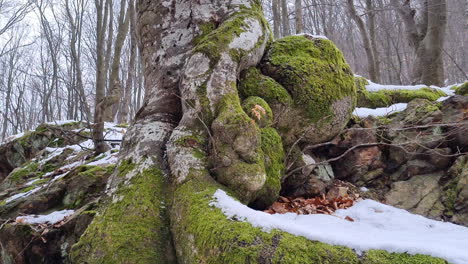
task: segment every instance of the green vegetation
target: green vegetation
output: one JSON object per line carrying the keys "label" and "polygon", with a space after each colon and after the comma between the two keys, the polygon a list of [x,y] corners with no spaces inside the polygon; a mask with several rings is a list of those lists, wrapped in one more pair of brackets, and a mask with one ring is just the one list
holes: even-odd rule
{"label": "green vegetation", "polygon": [[365,78],[361,77],[355,77],[355,83],[358,89],[358,97],[357,106],[360,107],[376,108],[381,107],[386,107],[398,103],[407,103],[417,98],[424,99],[431,101],[435,101],[441,97],[446,96],[446,94],[440,90],[433,88],[426,87],[415,90],[405,89],[393,89],[383,90],[372,92],[367,90],[365,86],[369,83]]}
{"label": "green vegetation", "polygon": [[[134,176],[128,185],[121,186],[115,196],[120,198],[113,201],[108,201],[108,207],[98,213],[77,244],[72,247],[71,256],[74,263],[101,263],[105,264],[122,263],[170,263],[163,260],[170,244],[170,233],[164,208],[163,179],[159,169],[149,169]],[[128,172],[128,167],[119,167],[120,172]],[[132,162],[123,162],[124,165]]]}
{"label": "green vegetation", "polygon": [[285,88],[291,94],[295,106],[305,110],[312,122],[317,122],[325,116],[334,116],[333,105],[335,102],[346,97],[350,96],[354,98],[356,92],[353,75],[349,66],[345,61],[342,53],[331,41],[323,39],[310,39],[304,36],[290,36],[275,41],[271,46],[266,56],[266,60],[261,66],[263,73],[273,78]]}

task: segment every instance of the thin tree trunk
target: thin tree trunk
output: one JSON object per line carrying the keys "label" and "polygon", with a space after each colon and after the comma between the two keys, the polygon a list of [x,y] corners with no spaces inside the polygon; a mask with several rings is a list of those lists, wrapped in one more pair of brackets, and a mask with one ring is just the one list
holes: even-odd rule
{"label": "thin tree trunk", "polygon": [[104,101],[103,107],[104,109],[104,121],[113,122],[117,108],[123,89],[120,82],[119,73],[121,56],[122,50],[128,31],[130,19],[128,13],[129,15],[130,4],[126,9],[125,4],[126,0],[121,0],[120,10],[116,40],[114,44],[114,50],[112,64],[110,70],[110,85],[109,92]]}
{"label": "thin tree trunk", "polygon": [[281,15],[279,1],[281,0],[272,0],[272,4],[273,20],[274,38],[277,39],[281,37]]}
{"label": "thin tree trunk", "polygon": [[97,13],[97,28],[96,53],[97,57],[96,70],[96,90],[95,107],[94,118],[93,139],[96,153],[103,153],[109,148],[104,139],[104,111],[105,87],[107,71],[105,65],[104,54],[105,52],[104,47],[106,32],[107,19],[108,19],[111,0],[107,0],[104,4],[104,0],[95,0],[95,2]]}
{"label": "thin tree trunk", "polygon": [[291,35],[290,23],[289,18],[289,12],[287,4],[287,0],[279,0],[281,3],[282,30],[282,35],[283,37]]}
{"label": "thin tree trunk", "polygon": [[298,34],[303,33],[304,29],[303,21],[302,4],[302,0],[295,0],[295,24],[296,34]]}
{"label": "thin tree trunk", "polygon": [[354,5],[354,0],[347,0],[347,6],[351,17],[357,25],[363,42],[365,53],[366,51],[368,68],[369,78],[374,81],[378,80],[376,69],[375,57],[373,51],[370,39],[364,22],[360,16],[358,15]]}

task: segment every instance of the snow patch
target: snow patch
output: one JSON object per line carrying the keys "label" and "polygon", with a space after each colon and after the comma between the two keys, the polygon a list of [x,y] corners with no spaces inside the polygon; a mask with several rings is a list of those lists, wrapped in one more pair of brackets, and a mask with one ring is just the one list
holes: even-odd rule
{"label": "snow patch", "polygon": [[296,34],[296,36],[304,36],[313,38],[324,39],[328,40],[328,38],[326,36],[322,35],[315,35],[307,33],[299,33],[301,34]]}
{"label": "snow patch", "polygon": [[19,193],[12,196],[6,199],[5,202],[8,203],[12,201],[16,200],[20,198],[27,197],[38,191],[43,187],[41,186],[40,186],[26,192]]}
{"label": "snow patch", "polygon": [[61,221],[66,217],[68,217],[74,213],[74,210],[61,210],[63,211],[58,211],[51,213],[47,215],[31,215],[21,216],[17,217],[15,221],[18,223],[33,224],[53,224],[57,223]]}
{"label": "snow patch", "polygon": [[[390,252],[428,255],[445,259],[454,264],[468,264],[468,228],[448,223],[431,220],[372,200],[366,200],[356,203],[353,207],[336,211],[334,216],[317,214],[311,215],[298,215],[293,213],[279,214],[270,214],[254,210],[238,202],[221,190],[217,190],[213,195],[214,199],[210,205],[220,208],[228,218],[247,222],[268,232],[273,229],[278,229],[299,236],[333,245],[342,245],[360,251],[375,249],[385,250]],[[354,222],[345,220],[346,215],[353,218]]]}
{"label": "snow patch", "polygon": [[352,114],[356,115],[361,118],[364,118],[372,115],[377,117],[380,116],[386,116],[396,112],[404,111],[407,107],[407,103],[398,103],[388,107],[378,108],[374,109],[361,107],[362,108],[356,108]]}

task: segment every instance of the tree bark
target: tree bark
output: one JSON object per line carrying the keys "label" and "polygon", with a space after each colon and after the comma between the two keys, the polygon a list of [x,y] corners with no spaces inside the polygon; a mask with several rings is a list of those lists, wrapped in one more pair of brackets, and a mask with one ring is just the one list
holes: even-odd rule
{"label": "tree bark", "polygon": [[289,12],[287,4],[287,0],[279,0],[281,3],[281,8],[282,34],[283,37],[291,35],[290,23],[289,18]]}
{"label": "tree bark", "polygon": [[104,45],[106,37],[106,28],[111,2],[110,0],[95,0],[95,4],[97,12],[96,32],[97,36],[96,45],[96,55],[97,59],[96,64],[96,94],[95,98],[94,125],[92,133],[96,153],[102,153],[108,150],[108,146],[104,140],[104,134],[103,136],[104,129],[105,93],[107,70],[105,59],[104,57],[105,53]]}
{"label": "tree bark", "polygon": [[273,20],[273,24],[274,38],[277,39],[281,37],[281,15],[279,1],[281,0],[272,0],[272,4]]}
{"label": "tree bark", "polygon": [[302,4],[302,0],[296,0],[295,3],[295,24],[296,34],[304,33],[303,32],[303,26],[304,28],[303,21]]}
{"label": "tree bark", "polygon": [[396,8],[399,15],[405,24],[406,32],[406,36],[410,45],[413,49],[415,55],[415,59],[412,74],[412,84],[422,83],[428,85],[433,85],[444,86],[444,72],[442,55],[444,38],[447,20],[447,5],[446,0],[422,0],[418,2],[418,8],[414,8],[410,5],[410,1],[401,2],[397,0],[392,0],[392,5]]}
{"label": "tree bark", "polygon": [[353,20],[357,25],[363,42],[365,53],[366,51],[368,68],[369,78],[374,81],[377,82],[379,78],[377,76],[375,58],[368,32],[365,24],[361,17],[358,15],[354,5],[354,0],[347,0],[347,7],[350,15]]}
{"label": "tree bark", "polygon": [[[219,189],[224,190],[245,203],[253,201],[252,193],[259,190],[265,182],[266,169],[261,142],[261,129],[242,107],[237,83],[242,71],[259,63],[270,40],[270,31],[261,11],[260,0],[239,0],[231,2],[219,0],[205,1],[171,0],[173,1],[138,1],[138,34],[145,75],[145,99],[125,137],[118,166],[108,182],[107,197],[97,215],[80,239],[72,248],[71,257],[73,263],[255,263],[359,263],[358,257],[350,248],[331,246],[279,231],[265,232],[247,223],[228,219],[221,210],[210,205],[214,193]],[[350,91],[350,95],[338,99],[352,105],[356,91],[352,74],[339,51],[327,40],[313,39],[309,36],[297,37],[293,43],[299,42],[306,45],[323,44],[325,50],[330,49],[333,63],[325,66],[323,71],[340,79],[330,87]],[[353,111],[350,107],[335,114],[348,115]],[[278,152],[282,146],[280,137],[279,145],[271,151]],[[285,90],[285,100],[291,99]],[[346,81],[346,87],[339,86]]]}

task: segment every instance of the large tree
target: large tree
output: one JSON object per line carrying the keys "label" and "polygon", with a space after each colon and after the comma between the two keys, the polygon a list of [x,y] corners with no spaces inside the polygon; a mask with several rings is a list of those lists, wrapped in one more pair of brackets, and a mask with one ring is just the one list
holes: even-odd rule
{"label": "large tree", "polygon": [[[108,183],[109,198],[101,203],[101,209],[78,243],[73,246],[71,256],[73,263],[359,263],[359,257],[349,248],[328,245],[278,231],[265,232],[246,223],[227,219],[220,209],[209,206],[217,189],[225,190],[241,201],[261,209],[275,200],[279,193],[286,169],[296,170],[306,154],[302,152],[308,144],[329,140],[341,130],[349,119],[354,106],[356,93],[353,76],[341,53],[331,41],[310,36],[290,36],[272,43],[270,30],[262,14],[260,0],[198,1],[172,0],[168,1],[139,1],[137,5],[139,44],[143,59],[145,79],[145,102],[126,135],[118,167]],[[375,263],[369,254],[365,263]]]}
{"label": "large tree", "polygon": [[447,21],[447,4],[446,0],[422,0],[412,1],[392,0],[392,4],[396,9],[404,24],[406,29],[406,36],[415,54],[415,58],[412,75],[413,83],[422,83],[428,85],[435,85],[444,86],[444,71],[442,54]]}

